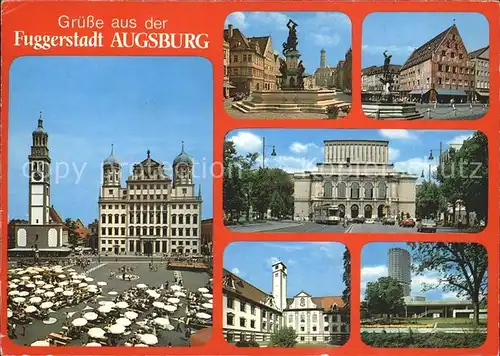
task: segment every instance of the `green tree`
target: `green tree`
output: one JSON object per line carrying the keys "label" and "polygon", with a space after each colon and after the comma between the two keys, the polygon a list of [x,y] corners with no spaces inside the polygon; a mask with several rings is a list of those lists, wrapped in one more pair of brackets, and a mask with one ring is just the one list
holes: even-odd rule
{"label": "green tree", "polygon": [[297,335],[296,330],[291,327],[283,327],[283,328],[276,330],[271,336],[270,342],[270,346],[276,347],[289,348],[294,348],[297,343],[296,339]]}
{"label": "green tree", "polygon": [[245,157],[240,158],[241,172],[241,186],[243,194],[244,201],[242,210],[245,212],[246,220],[249,221],[250,219],[250,211],[252,207],[253,197],[255,193],[255,165],[258,158],[258,153],[248,153]]}
{"label": "green tree", "polygon": [[416,200],[416,216],[420,218],[430,218],[432,217],[437,218],[437,214],[442,210],[444,204],[442,197],[441,192],[438,185],[432,182],[424,181],[422,185],[417,193]]}
{"label": "green tree", "polygon": [[345,305],[345,310],[349,311],[350,309],[350,305],[351,287],[350,289],[351,281],[351,256],[349,251],[347,247],[346,246],[343,256],[343,263],[344,269],[343,276],[343,280],[345,287],[344,291],[343,289],[342,299]]}
{"label": "green tree", "polygon": [[429,243],[409,243],[411,250],[414,269],[416,273],[421,275],[427,271],[434,271],[439,272],[440,276],[437,283],[423,285],[423,290],[426,291],[433,289],[440,288],[445,292],[450,291],[456,292],[459,297],[467,297],[471,300],[474,310],[474,321],[477,326],[479,323],[479,313],[480,305],[487,302],[487,281],[488,255],[485,247],[476,243]]}
{"label": "green tree", "polygon": [[68,231],[68,242],[73,248],[77,246],[79,234],[76,231],[76,221],[72,220],[71,218],[67,218],[65,221],[65,226],[67,227]]}
{"label": "green tree", "polygon": [[461,199],[460,184],[458,177],[456,166],[456,156],[457,152],[452,146],[448,150],[447,157],[441,159],[437,170],[436,179],[440,184],[439,186],[441,194],[445,201],[445,220],[448,220],[447,204],[451,205],[452,209],[452,222],[455,223],[457,202]]}
{"label": "green tree", "polygon": [[365,294],[365,298],[368,311],[371,314],[381,314],[389,318],[393,315],[401,312],[405,305],[403,297],[404,295],[402,284],[397,280],[391,277],[382,277],[374,282],[368,282]]}

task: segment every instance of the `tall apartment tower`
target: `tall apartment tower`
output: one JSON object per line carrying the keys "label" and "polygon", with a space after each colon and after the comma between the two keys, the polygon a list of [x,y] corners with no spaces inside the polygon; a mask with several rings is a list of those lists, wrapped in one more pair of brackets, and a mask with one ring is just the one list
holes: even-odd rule
{"label": "tall apartment tower", "polygon": [[389,276],[399,281],[403,286],[404,297],[411,295],[411,258],[409,253],[407,250],[400,248],[391,248],[388,252],[388,270]]}

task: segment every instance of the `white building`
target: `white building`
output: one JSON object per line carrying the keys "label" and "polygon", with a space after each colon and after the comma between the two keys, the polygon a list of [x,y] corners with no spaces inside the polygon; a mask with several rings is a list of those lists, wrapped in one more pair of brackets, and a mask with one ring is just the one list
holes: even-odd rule
{"label": "white building", "polygon": [[474,69],[473,78],[473,86],[475,91],[474,98],[475,101],[480,101],[485,103],[489,102],[489,86],[490,68],[489,57],[490,53],[489,46],[487,46],[472,52],[468,54],[473,64]]}
{"label": "white building", "polygon": [[272,267],[272,292],[268,293],[252,285],[229,271],[224,270],[223,293],[223,307],[224,313],[223,324],[224,336],[228,342],[237,342],[241,340],[253,340],[259,343],[268,343],[272,333],[283,327],[292,327],[297,333],[297,343],[324,343],[341,344],[347,340],[349,333],[348,318],[342,299],[338,296],[314,297],[303,291],[292,298],[287,298],[287,268],[283,262],[276,262]]}
{"label": "white building", "polygon": [[189,255],[199,254],[201,250],[201,189],[196,195],[193,177],[193,161],[184,151],[184,146],[173,162],[173,180],[166,174],[162,163],[154,160],[150,157],[150,151],[147,152],[147,158],[133,167],[133,175],[128,177],[124,189],[121,184],[121,166],[113,150],[103,163],[103,181],[99,198],[99,223],[98,236],[100,253],[114,255],[125,254],[162,255],[166,253]]}
{"label": "white building", "polygon": [[414,218],[416,206],[416,181],[418,177],[405,172],[397,172],[393,164],[389,162],[389,142],[376,140],[326,140],[324,144],[324,163],[318,163],[316,170],[294,174],[294,219],[299,220],[311,219],[316,206],[329,203],[338,206],[341,217],[352,218],[362,216],[369,218],[407,214]]}

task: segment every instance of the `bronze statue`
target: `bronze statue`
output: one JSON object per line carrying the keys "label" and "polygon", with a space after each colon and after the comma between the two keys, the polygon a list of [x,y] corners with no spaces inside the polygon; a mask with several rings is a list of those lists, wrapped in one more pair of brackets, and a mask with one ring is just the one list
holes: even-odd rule
{"label": "bronze statue", "polygon": [[384,65],[383,70],[384,68],[384,74],[390,71],[389,69],[390,63],[392,56],[393,55],[387,55],[387,51],[386,49],[383,53],[385,59],[384,60]]}
{"label": "bronze statue", "polygon": [[298,43],[296,27],[298,26],[294,21],[290,19],[287,25],[289,32],[287,40],[288,41],[283,43],[283,52],[284,56],[288,51],[296,51],[297,49]]}
{"label": "bronze statue", "polygon": [[279,70],[281,74],[281,83],[280,83],[282,88],[286,86],[287,80],[287,66],[285,61],[280,59],[280,66]]}
{"label": "bronze statue", "polygon": [[303,61],[301,60],[298,65],[297,68],[297,86],[299,90],[303,90],[304,88],[304,78],[305,68],[303,64]]}
{"label": "bronze statue", "polygon": [[383,76],[380,80],[383,86],[382,93],[382,101],[386,102],[391,103],[393,102],[392,87],[394,80],[392,74],[390,70],[390,62],[392,55],[387,55],[387,50],[383,52],[384,57]]}

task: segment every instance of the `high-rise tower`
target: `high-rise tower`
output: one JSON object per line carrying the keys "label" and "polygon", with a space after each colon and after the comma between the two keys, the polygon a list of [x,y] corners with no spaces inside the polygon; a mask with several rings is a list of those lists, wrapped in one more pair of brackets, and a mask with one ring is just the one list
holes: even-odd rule
{"label": "high-rise tower", "polygon": [[404,296],[411,296],[411,258],[409,253],[407,250],[400,248],[391,248],[388,252],[388,272],[389,276],[397,280],[402,284],[403,288]]}

